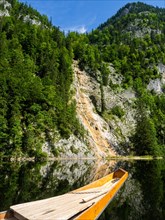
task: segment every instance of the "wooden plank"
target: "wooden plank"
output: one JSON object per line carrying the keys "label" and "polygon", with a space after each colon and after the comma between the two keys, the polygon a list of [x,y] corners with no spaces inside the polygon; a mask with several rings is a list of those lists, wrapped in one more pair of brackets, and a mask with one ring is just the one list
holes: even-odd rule
{"label": "wooden plank", "polygon": [[41,213],[47,213],[51,211],[55,211],[53,212],[57,213],[59,209],[60,211],[60,212],[65,209],[65,211],[68,205],[69,204],[74,203],[74,208],[81,200],[82,196],[81,194],[77,194],[73,195],[66,194],[66,196],[63,196],[62,200],[59,202],[57,198],[52,199],[49,201],[47,200],[44,204],[43,202],[42,207],[40,203],[38,206],[38,204],[34,206],[34,203],[33,206],[21,207],[20,209],[18,206],[16,207],[13,206],[12,208],[15,212],[19,213],[23,216],[26,216],[26,218],[33,218],[41,215]]}
{"label": "wooden plank", "polygon": [[99,192],[101,193],[95,193],[91,195],[90,195],[87,197],[82,198],[82,202],[85,203],[90,201],[103,195],[107,193],[109,191],[107,190],[103,191]]}
{"label": "wooden plank", "polygon": [[14,217],[19,220],[29,220],[20,214],[14,211]]}
{"label": "wooden plank", "polygon": [[[73,219],[78,220],[93,219],[97,219],[103,211],[105,208],[113,198],[117,192],[119,190],[126,180],[128,176],[128,172],[124,171],[123,172],[123,176],[122,174],[121,178],[118,176],[116,176],[120,178],[120,179],[116,184],[108,193],[103,196],[97,201],[95,203],[92,207],[90,207],[86,210],[76,217]],[[116,172],[118,172],[117,170]]]}
{"label": "wooden plank", "polygon": [[[63,201],[67,200],[66,199],[67,194],[64,195],[55,197],[54,197],[47,199],[35,201],[22,204],[11,206],[11,209],[17,212],[23,213],[24,212],[30,213],[34,211],[36,212],[39,208],[40,211],[40,209],[45,207],[49,205],[50,204],[56,203],[59,204],[61,199],[61,201]],[[68,196],[69,198],[69,195]]]}
{"label": "wooden plank", "polygon": [[[17,205],[11,206],[11,209],[17,212],[17,213],[19,212],[23,214],[24,213],[29,214],[35,212],[40,211],[41,208],[46,211],[48,211],[43,208],[50,206],[50,208],[54,208],[53,203],[55,206],[57,210],[57,206],[59,209],[61,205],[63,207],[66,205],[70,202],[77,200],[75,199],[77,198],[81,200],[82,196],[83,195],[77,194],[69,194],[69,193],[61,196],[53,197],[48,199],[36,201],[31,202]],[[87,192],[90,191],[92,190],[87,190]]]}
{"label": "wooden plank", "polygon": [[[15,212],[18,213],[23,216],[26,216],[27,219],[40,218],[41,215],[50,213],[51,214],[55,214],[60,215],[60,213],[64,213],[62,212],[71,209],[69,208],[74,208],[74,214],[73,212],[74,216],[77,211],[78,213],[80,208],[81,210],[81,206],[84,210],[89,204],[85,205],[80,204],[78,207],[78,205],[82,199],[82,194],[72,194],[74,195],[67,194],[68,198],[67,198],[63,196],[63,199],[61,203],[60,204],[56,197],[53,202],[53,198],[49,203],[48,201],[44,204],[41,207],[39,203],[38,207],[34,206],[29,209],[29,205],[28,207],[24,207],[20,209],[19,209],[18,205],[16,208],[12,207]],[[17,218],[22,220],[21,217],[20,218],[17,214]],[[87,195],[89,195],[88,193]],[[83,195],[84,197],[84,194]]]}
{"label": "wooden plank", "polygon": [[[62,196],[56,197],[53,198],[40,201],[32,202],[24,204],[14,206],[10,207],[16,212],[19,213],[24,216],[24,214],[25,212],[27,217],[28,216],[35,214],[34,213],[46,212],[50,210],[59,209],[60,211],[61,207],[63,210],[68,204],[72,202],[77,203],[81,201],[82,200],[82,196],[85,196],[84,192],[83,194],[80,193],[76,194],[72,193],[74,194],[66,194]],[[87,192],[87,196],[90,194],[88,194],[90,190],[86,190]]]}
{"label": "wooden plank", "polygon": [[[19,220],[32,219],[40,220],[41,219],[52,219],[52,217],[55,219],[65,219],[70,218],[80,212],[88,208],[93,204],[103,198],[106,193],[111,190],[116,183],[118,182],[119,178],[117,179],[111,179],[111,180],[107,182],[108,178],[107,179],[103,178],[103,180],[99,180],[97,184],[92,183],[91,186],[93,187],[86,186],[79,189],[63,195],[54,197],[47,199],[36,201],[26,203],[17,205],[11,206],[11,209],[15,211],[15,215]],[[83,201],[84,203],[81,202]]]}
{"label": "wooden plank", "polygon": [[101,188],[100,192],[95,193],[91,195],[87,196],[83,198],[82,197],[82,202],[87,202],[92,200],[98,197],[100,197],[100,196],[105,194],[109,191],[117,184],[118,180],[117,178],[115,181],[110,181],[106,184],[105,184],[101,187],[99,188]]}
{"label": "wooden plank", "polygon": [[90,207],[95,203],[93,202],[89,202],[91,203],[87,203],[80,206],[76,209],[76,213],[75,211],[75,207],[73,207],[66,211],[60,214],[61,216],[60,218],[59,215],[53,216],[53,218],[58,219],[56,218],[67,220],[79,213],[85,210]]}
{"label": "wooden plank", "polygon": [[[79,203],[81,196],[82,195],[74,195],[74,198],[73,196],[67,199],[63,200],[64,201],[60,203],[59,204],[57,200],[56,203],[51,204],[53,203],[48,204],[47,209],[43,209],[39,212],[34,214],[33,212],[32,217],[32,218],[36,218],[36,219],[40,217],[41,215],[45,215],[43,216],[48,217],[49,214],[54,217],[57,213],[58,216],[59,214],[64,212],[68,207],[69,205],[70,207],[72,203],[73,205],[73,207],[77,207],[78,202]],[[51,210],[53,212],[48,212]]]}
{"label": "wooden plank", "polygon": [[75,210],[75,204],[73,204],[67,207],[67,209],[64,209],[64,206],[63,209],[58,210],[58,213],[57,210],[51,212],[39,213],[35,215],[33,215],[28,219],[37,219],[35,220],[44,219],[58,219],[62,220],[62,219],[66,220],[74,216],[75,214],[80,212],[88,208],[93,205],[93,202],[91,202],[89,203],[76,205],[76,213]]}

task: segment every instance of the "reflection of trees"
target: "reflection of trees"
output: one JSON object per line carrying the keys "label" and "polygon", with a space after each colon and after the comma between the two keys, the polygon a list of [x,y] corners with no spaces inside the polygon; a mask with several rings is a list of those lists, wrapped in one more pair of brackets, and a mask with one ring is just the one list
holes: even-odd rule
{"label": "reflection of trees", "polygon": [[111,207],[109,211],[109,213],[110,219],[123,220],[138,220],[141,218],[143,211],[144,211],[141,203],[142,199],[140,187],[138,182],[136,182],[130,175],[130,177],[127,181],[114,200],[110,206]]}
{"label": "reflection of trees", "polygon": [[162,171],[162,179],[164,192],[163,195],[164,201],[163,198],[161,204],[162,206],[162,214],[165,219],[165,201],[164,203],[165,197],[165,164],[164,167]]}
{"label": "reflection of trees", "polygon": [[42,178],[39,174],[39,169],[40,171],[41,164],[27,163],[23,164],[15,163],[8,163],[1,165],[0,170],[1,168],[0,177],[0,190],[1,196],[0,194],[1,201],[0,210],[3,210],[8,209],[11,204],[14,204],[28,201],[33,200],[36,198],[39,190],[38,189],[39,184]]}
{"label": "reflection of trees", "polygon": [[163,189],[163,185],[164,183],[163,178],[165,179],[165,175],[161,175],[163,174],[162,170],[164,169],[163,166],[163,161],[159,160],[160,161],[156,160],[155,161],[145,162],[138,162],[137,165],[137,179],[139,180],[141,184],[141,188],[143,191],[144,198],[143,203],[143,205],[145,209],[145,213],[143,217],[143,219],[148,220],[152,219],[159,220],[164,219],[165,215],[163,213],[164,207],[164,198],[165,200]]}
{"label": "reflection of trees", "polygon": [[0,210],[4,210],[8,208],[10,203],[11,205],[14,201],[15,196],[16,198],[16,193],[18,190],[18,174],[20,166],[17,164],[8,164],[6,163],[2,165],[0,163],[0,201],[1,199],[0,206]]}
{"label": "reflection of trees", "polygon": [[[132,162],[130,163],[125,161],[121,161],[117,163],[116,168],[117,168],[121,167],[129,172],[129,176],[123,187],[120,189],[115,198],[114,198],[106,209],[100,217],[99,220],[105,220],[109,219],[118,220],[139,220],[141,215],[143,211],[141,203],[142,198],[141,197],[141,191],[139,182],[134,179],[133,176],[135,172],[134,163]],[[139,199],[134,199],[137,198]]]}
{"label": "reflection of trees", "polygon": [[19,203],[27,202],[59,195],[79,187],[91,181],[92,176],[93,178],[94,172],[91,176],[92,170],[93,165],[94,167],[94,162],[90,161],[89,162],[85,161],[56,161],[48,164],[28,163],[23,164],[15,163],[11,163],[0,165],[0,196],[1,200],[0,207],[0,211],[8,209],[11,205]]}
{"label": "reflection of trees", "polygon": [[[151,161],[137,161],[135,164],[127,163],[127,168],[125,169],[129,171],[129,178],[125,184],[119,192],[114,200],[110,204],[99,220],[113,219],[118,220],[150,220],[152,219],[157,220],[161,220],[165,219],[165,201],[164,203],[165,195],[165,191],[163,191],[165,186],[165,165],[163,164],[163,160],[153,160]],[[125,167],[122,164],[121,167]]]}
{"label": "reflection of trees", "polygon": [[121,167],[125,168],[129,173],[129,177],[124,186],[122,187],[117,195],[104,212],[99,219],[100,220],[112,219],[115,220],[149,220],[153,219],[156,220],[160,220],[165,219],[165,201],[164,203],[165,195],[165,191],[163,191],[163,185],[165,182],[165,166],[161,160],[159,161],[138,161],[134,163],[119,163]]}

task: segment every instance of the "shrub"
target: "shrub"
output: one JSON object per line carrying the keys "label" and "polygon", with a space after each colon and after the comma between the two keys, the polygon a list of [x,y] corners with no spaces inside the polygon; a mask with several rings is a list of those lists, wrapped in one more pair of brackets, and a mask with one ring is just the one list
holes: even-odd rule
{"label": "shrub", "polygon": [[116,106],[112,108],[111,111],[112,114],[118,116],[120,118],[122,118],[123,117],[125,113],[123,109],[119,106]]}

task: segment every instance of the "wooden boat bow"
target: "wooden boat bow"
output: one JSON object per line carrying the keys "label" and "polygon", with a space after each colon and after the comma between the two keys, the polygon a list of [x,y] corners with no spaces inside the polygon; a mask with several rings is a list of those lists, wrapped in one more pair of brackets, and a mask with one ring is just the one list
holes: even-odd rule
{"label": "wooden boat bow", "polygon": [[102,178],[91,183],[76,190],[66,193],[66,194],[50,198],[31,202],[15,205],[11,206],[9,211],[0,214],[0,220],[4,219],[17,220],[40,220],[47,219],[45,220],[60,219],[69,220],[73,219],[77,220],[92,219],[90,220],[97,219],[108,205],[118,191],[126,180],[128,176],[128,172],[122,169],[119,169],[114,172]]}

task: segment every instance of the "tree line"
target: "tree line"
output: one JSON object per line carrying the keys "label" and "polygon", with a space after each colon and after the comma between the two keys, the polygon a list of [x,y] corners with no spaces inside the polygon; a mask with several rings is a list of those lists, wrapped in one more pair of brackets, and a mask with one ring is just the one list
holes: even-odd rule
{"label": "tree line", "polygon": [[[52,26],[50,22],[46,16],[42,16],[35,10],[25,4],[14,0],[9,1],[13,6],[8,8],[11,17],[0,16],[0,156],[21,156],[40,157],[45,156],[42,150],[43,143],[47,142],[52,146],[51,150],[54,155],[59,154],[53,144],[57,140],[62,137],[67,138],[71,134],[79,135],[83,133],[81,126],[76,117],[75,102],[71,99],[72,95],[71,86],[73,79],[73,74],[71,66],[73,57],[72,51],[70,47],[70,43],[65,37],[63,33],[56,27]],[[37,19],[41,21],[41,24],[32,24],[30,19],[28,22],[23,19],[27,14],[32,19]]]}

